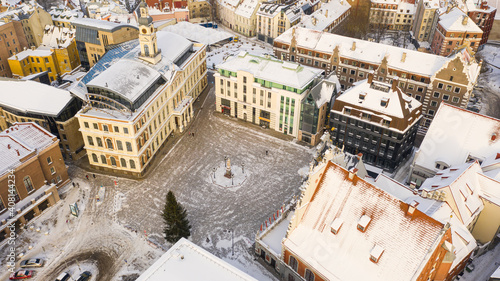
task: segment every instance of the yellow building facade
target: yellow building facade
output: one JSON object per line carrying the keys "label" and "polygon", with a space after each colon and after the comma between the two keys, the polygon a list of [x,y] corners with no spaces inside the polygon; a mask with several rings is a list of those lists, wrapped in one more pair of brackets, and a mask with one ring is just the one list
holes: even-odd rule
{"label": "yellow building facade", "polygon": [[28,76],[32,74],[48,71],[48,75],[51,82],[55,81],[57,78],[57,76],[60,72],[58,68],[56,56],[54,52],[50,50],[39,50],[32,47],[32,49],[28,49],[21,52],[13,56],[8,59],[9,66],[11,70],[14,77],[24,77]]}
{"label": "yellow building facade", "polygon": [[[156,32],[148,15],[142,9],[148,9],[141,2],[141,16],[139,20],[140,37],[121,48],[112,49],[98,63],[99,69],[106,68],[97,75],[91,70],[74,90],[81,90],[88,98],[87,105],[77,114],[89,162],[92,168],[135,177],[144,176],[154,157],[175,131],[183,132],[194,116],[192,104],[207,86],[206,46],[202,44],[194,44],[179,35],[164,31]],[[122,57],[117,60],[112,59],[120,53]],[[153,28],[153,34],[149,31]],[[122,71],[126,67],[128,71]]]}

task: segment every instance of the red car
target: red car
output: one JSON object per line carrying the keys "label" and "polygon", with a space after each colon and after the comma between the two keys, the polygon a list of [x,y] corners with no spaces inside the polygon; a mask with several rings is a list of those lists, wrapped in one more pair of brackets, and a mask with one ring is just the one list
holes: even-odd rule
{"label": "red car", "polygon": [[16,272],[11,274],[9,279],[12,280],[27,279],[33,277],[33,271],[31,270],[20,270]]}

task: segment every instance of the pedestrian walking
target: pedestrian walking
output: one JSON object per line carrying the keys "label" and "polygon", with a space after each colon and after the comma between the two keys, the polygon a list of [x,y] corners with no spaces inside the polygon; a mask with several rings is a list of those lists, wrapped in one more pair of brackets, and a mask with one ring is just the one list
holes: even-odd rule
{"label": "pedestrian walking", "polygon": [[94,180],[96,177],[96,175],[94,173],[93,176]]}
{"label": "pedestrian walking", "polygon": [[72,182],[73,187],[77,186],[75,184],[75,182]]}
{"label": "pedestrian walking", "polygon": [[194,131],[192,134],[193,138],[194,136]]}
{"label": "pedestrian walking", "polygon": [[89,180],[89,176],[87,175],[86,174],[86,179]]}

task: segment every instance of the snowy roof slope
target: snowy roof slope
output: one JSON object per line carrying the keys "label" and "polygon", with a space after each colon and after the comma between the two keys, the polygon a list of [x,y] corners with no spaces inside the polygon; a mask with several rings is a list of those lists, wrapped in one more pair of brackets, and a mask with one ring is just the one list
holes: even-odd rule
{"label": "snowy roof slope", "polygon": [[498,205],[500,205],[500,183],[498,180],[492,179],[486,175],[482,174],[479,174],[478,179],[480,184],[481,190],[480,196],[485,199]]}
{"label": "snowy roof slope", "polygon": [[452,208],[463,224],[467,226],[477,217],[483,208],[483,204],[479,196],[481,189],[478,179],[478,174],[483,173],[480,166],[477,161],[471,163],[467,163],[449,168],[438,173],[433,177],[425,180],[419,190],[424,190],[428,192],[439,191],[448,191],[452,194],[447,194],[446,201],[452,206]]}
{"label": "snowy roof slope", "polygon": [[415,157],[414,164],[437,172],[439,170],[435,168],[436,161],[441,161],[445,163],[449,166],[464,164],[470,155],[479,159],[484,159],[493,154],[500,152],[500,120],[496,119],[450,105],[442,102]]}
{"label": "snowy roof slope", "polygon": [[484,32],[474,23],[472,19],[468,18],[466,21],[466,24],[463,24],[463,18],[468,16],[462,11],[458,7],[453,7],[448,13],[440,14],[438,23],[448,31],[462,31],[482,33]]}
{"label": "snowy roof slope", "polygon": [[[312,49],[331,54],[337,45],[339,48],[339,55],[343,57],[352,58],[361,61],[374,64],[381,64],[382,60],[387,57],[389,68],[402,70],[427,76],[431,76],[444,65],[447,61],[451,60],[451,58],[415,51],[394,46],[367,41],[314,30],[300,27],[294,27],[287,30],[273,41],[289,44],[291,43],[293,30],[295,30],[295,35],[298,46]],[[401,60],[404,54],[406,59]],[[355,47],[353,51],[353,43],[355,43]]]}
{"label": "snowy roof slope", "polygon": [[112,32],[121,28],[127,27],[131,28],[138,29],[138,27],[128,24],[117,23],[109,21],[87,18],[78,18],[71,21],[72,24],[77,25],[93,28],[101,30],[110,31]]}
{"label": "snowy roof slope", "polygon": [[32,56],[43,57],[47,57],[52,55],[52,51],[51,50],[39,49],[41,48],[33,50],[31,49],[27,49],[10,57],[9,56],[9,60],[18,60],[20,61],[25,59],[28,57]]}
{"label": "snowy roof slope", "polygon": [[271,58],[260,57],[243,52],[240,55],[231,57],[221,64],[216,66],[217,69],[222,69],[234,72],[241,71],[245,71],[253,74],[255,78],[259,78],[295,88],[302,89],[308,85],[314,78],[319,76],[323,71],[323,70],[288,62],[284,62]]}
{"label": "snowy roof slope", "polygon": [[139,277],[136,281],[158,281],[171,280],[194,281],[204,280],[209,281],[235,281],[239,280],[256,281],[255,279],[231,265],[215,256],[184,238],[182,238],[176,243]]}
{"label": "snowy roof slope", "polygon": [[282,256],[281,255],[282,243],[281,245],[282,240],[286,235],[290,221],[293,216],[293,211],[288,213],[286,218],[285,218],[261,237],[262,242],[268,246],[275,253],[272,253],[278,257]]}
{"label": "snowy roof slope", "polygon": [[193,41],[209,45],[217,43],[217,42],[231,38],[233,35],[227,32],[214,29],[210,28],[206,28],[200,25],[187,22],[179,22],[178,24],[167,26],[161,30],[172,32]]}
{"label": "snowy roof slope", "polygon": [[17,123],[0,133],[0,156],[0,175],[6,173],[8,169],[12,169],[21,164],[24,157],[35,151],[41,151],[55,142],[58,139],[53,135],[34,123],[30,122],[31,123]]}
{"label": "snowy roof slope", "polygon": [[[417,276],[420,263],[426,261],[428,251],[432,249],[434,242],[439,236],[443,225],[430,217],[417,211],[413,217],[407,216],[402,208],[400,200],[367,182],[357,178],[355,184],[347,179],[347,171],[332,163],[326,169],[313,198],[306,207],[304,215],[296,228],[289,233],[288,237],[284,242],[285,246],[316,271],[329,280],[412,280]],[[377,264],[370,260],[370,253],[375,246],[383,247],[384,251]],[[371,220],[364,233],[358,230],[357,225],[363,215],[369,216]],[[337,218],[343,219],[343,225],[335,236],[330,230],[330,224]]]}
{"label": "snowy roof slope", "polygon": [[250,18],[256,10],[259,5],[259,1],[257,0],[243,0],[238,6],[235,11],[235,14],[246,18]]}
{"label": "snowy roof slope", "polygon": [[322,4],[321,8],[310,15],[304,16],[300,23],[300,26],[316,30],[323,31],[334,22],[352,7],[347,1],[343,0],[332,0],[329,2]]}
{"label": "snowy roof slope", "polygon": [[[337,83],[334,81],[323,80],[311,89],[311,93],[315,101],[317,108],[321,107],[324,103],[327,103],[331,101],[332,97],[336,92],[337,94],[340,90],[340,87],[337,88]],[[335,77],[337,76],[335,75],[331,75]]]}
{"label": "snowy roof slope", "polygon": [[24,112],[46,115],[56,117],[74,97],[70,93],[70,92],[40,83],[34,81],[14,80],[10,79],[4,80],[0,79],[0,105],[4,106]]}
{"label": "snowy roof slope", "polygon": [[122,96],[132,102],[133,102],[143,94],[161,75],[158,71],[136,60],[125,60],[125,59],[117,62],[92,80],[86,85],[91,86],[96,86],[110,90]]}
{"label": "snowy roof slope", "polygon": [[[410,97],[405,94],[393,89],[391,85],[373,80],[372,84],[368,83],[368,80],[364,80],[359,82],[354,86],[346,91],[336,99],[338,101],[342,101],[349,104],[360,106],[369,111],[373,111],[371,115],[382,114],[388,116],[383,119],[390,119],[390,117],[404,118],[408,117],[408,113],[415,111],[421,107],[421,103],[414,98]],[[381,87],[389,88],[388,92],[380,90]],[[381,105],[382,100],[386,100],[386,106]],[[364,95],[364,100],[360,99],[360,95]]]}
{"label": "snowy roof slope", "polygon": [[59,27],[47,25],[44,29],[44,34],[41,45],[51,48],[65,48],[69,46],[75,37],[75,30],[63,27]]}

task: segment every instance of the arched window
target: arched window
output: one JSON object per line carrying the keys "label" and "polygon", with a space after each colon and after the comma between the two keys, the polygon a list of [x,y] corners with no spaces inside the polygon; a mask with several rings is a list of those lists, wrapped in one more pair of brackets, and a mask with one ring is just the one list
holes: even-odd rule
{"label": "arched window", "polygon": [[96,141],[98,146],[100,147],[104,146],[103,145],[101,138],[97,137],[96,136]]}
{"label": "arched window", "polygon": [[145,56],[149,56],[149,46],[148,45],[144,45],[144,50]]}
{"label": "arched window", "polygon": [[111,140],[112,139],[106,139],[107,146],[109,149],[113,149],[113,144]]}
{"label": "arched window", "polygon": [[101,155],[101,160],[102,164],[107,164],[106,157],[103,155]]}
{"label": "arched window", "polygon": [[34,190],[34,188],[30,177],[28,176],[26,176],[23,180],[28,193],[29,193]]}
{"label": "arched window", "polygon": [[293,270],[297,272],[298,267],[298,263],[296,259],[292,256],[290,256],[289,259],[289,265]]}
{"label": "arched window", "polygon": [[97,162],[96,163],[98,162],[98,158],[96,154],[93,153],[92,156],[93,162]]}
{"label": "arched window", "polygon": [[117,162],[116,164],[116,161],[114,157],[110,157],[111,164],[112,166],[116,166]]}
{"label": "arched window", "polygon": [[131,169],[135,169],[136,168],[134,160],[131,159],[129,162],[130,162],[130,167]]}
{"label": "arched window", "polygon": [[315,276],[313,272],[308,269],[305,270],[305,275],[304,277],[306,281],[313,281],[315,280]]}
{"label": "arched window", "polygon": [[127,167],[126,162],[126,160],[122,158],[120,159],[121,165],[121,166],[126,168]]}

